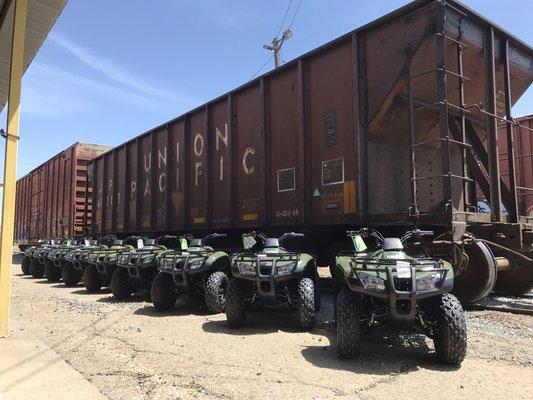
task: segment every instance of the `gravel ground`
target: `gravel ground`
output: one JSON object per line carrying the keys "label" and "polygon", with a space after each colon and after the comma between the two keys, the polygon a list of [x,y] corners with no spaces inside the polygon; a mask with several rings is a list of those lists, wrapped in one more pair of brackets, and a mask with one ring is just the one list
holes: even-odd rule
{"label": "gravel ground", "polygon": [[232,331],[226,326],[224,314],[211,315],[186,299],[180,300],[172,312],[156,314],[145,297],[139,296],[122,303],[114,301],[109,291],[88,295],[83,287],[70,288],[20,275],[20,266],[14,265],[12,315],[20,329],[27,329],[52,348],[110,399],[241,399],[260,398],[293,399],[367,399],[424,398],[533,399],[533,317],[490,311],[467,311],[469,342],[468,356],[460,369],[444,367],[436,362],[431,341],[417,335],[399,335],[385,331],[374,333],[363,342],[362,353],[356,360],[341,361],[336,355],[331,296],[324,298],[317,329],[309,333],[299,332],[293,315],[282,308],[269,308],[251,313],[247,327]]}

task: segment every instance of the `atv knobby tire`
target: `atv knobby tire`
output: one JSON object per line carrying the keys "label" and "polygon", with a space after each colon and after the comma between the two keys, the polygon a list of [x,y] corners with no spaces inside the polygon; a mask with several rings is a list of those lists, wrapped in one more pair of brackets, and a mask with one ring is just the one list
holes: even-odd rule
{"label": "atv knobby tire", "polygon": [[162,272],[157,274],[152,282],[151,289],[151,299],[155,309],[158,311],[165,311],[171,309],[175,305],[177,298],[177,291],[171,275],[167,273]]}
{"label": "atv knobby tire", "polygon": [[133,289],[130,280],[128,272],[126,269],[127,268],[119,267],[114,271],[111,281],[111,290],[114,296],[118,300],[124,300],[131,296]]}
{"label": "atv knobby tire", "polygon": [[34,259],[31,264],[31,275],[35,278],[43,278],[44,274],[44,267],[38,260]]}
{"label": "atv knobby tire", "polygon": [[31,273],[31,260],[28,256],[24,256],[24,257],[21,264],[21,269],[23,274],[26,275],[30,275]]}
{"label": "atv knobby tire", "polygon": [[61,276],[62,272],[59,268],[55,266],[53,262],[49,260],[50,261],[46,261],[44,269],[44,275],[48,282],[58,282],[61,280]]}
{"label": "atv knobby tire", "polygon": [[84,285],[88,293],[95,293],[99,291],[103,285],[103,280],[100,275],[95,265],[90,264],[86,267],[83,275],[83,279]]}
{"label": "atv knobby tire", "polygon": [[206,284],[205,297],[206,305],[209,311],[216,313],[220,313],[225,311],[226,303],[226,290],[229,280],[227,276],[224,272],[220,271],[216,271],[211,274],[208,279]]}
{"label": "atv knobby tire", "polygon": [[315,297],[316,299],[315,284],[311,278],[305,277],[298,282],[297,295],[297,306],[298,322],[302,329],[307,330],[314,328],[316,320]]}
{"label": "atv knobby tire", "polygon": [[360,314],[358,307],[356,296],[352,292],[347,289],[342,289],[337,296],[336,305],[336,325],[338,346],[337,349],[341,358],[352,358],[357,355],[359,351],[361,335]]}
{"label": "atv knobby tire", "polygon": [[226,314],[228,326],[232,328],[242,327],[246,321],[246,309],[243,303],[241,285],[238,279],[231,279],[228,283],[226,289]]}
{"label": "atv knobby tire", "polygon": [[73,263],[65,263],[62,270],[62,279],[64,283],[67,287],[73,287],[77,286],[77,285],[81,279],[81,273],[77,270],[76,270],[72,264]]}
{"label": "atv knobby tire", "polygon": [[432,315],[436,324],[434,331],[434,342],[436,354],[440,361],[449,365],[459,365],[464,359],[466,355],[467,343],[466,321],[464,312],[460,302],[454,295],[447,293],[437,299],[433,305]]}

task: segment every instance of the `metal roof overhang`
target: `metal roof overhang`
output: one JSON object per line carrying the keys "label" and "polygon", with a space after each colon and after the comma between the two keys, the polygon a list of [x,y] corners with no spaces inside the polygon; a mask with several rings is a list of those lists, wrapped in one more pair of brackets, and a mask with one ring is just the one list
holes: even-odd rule
{"label": "metal roof overhang", "polygon": [[[55,22],[66,4],[68,0],[28,0],[26,23],[25,36],[24,58],[23,69],[25,71],[32,61]],[[11,51],[11,45],[15,0],[0,0],[0,113],[7,101],[9,86],[9,82]]]}

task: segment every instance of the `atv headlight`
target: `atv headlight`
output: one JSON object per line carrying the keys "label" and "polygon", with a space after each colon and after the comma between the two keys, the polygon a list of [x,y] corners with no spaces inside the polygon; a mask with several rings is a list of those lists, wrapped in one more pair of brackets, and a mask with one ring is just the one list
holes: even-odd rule
{"label": "atv headlight", "polygon": [[193,270],[196,269],[200,268],[203,265],[204,261],[205,260],[197,260],[190,263],[189,264],[189,269]]}
{"label": "atv headlight", "polygon": [[417,287],[417,291],[421,292],[425,292],[437,290],[442,277],[442,272],[434,272],[429,274],[422,277],[416,279]]}
{"label": "atv headlight", "polygon": [[385,283],[384,279],[380,278],[375,275],[364,272],[357,272],[357,275],[360,281],[363,288],[370,290],[381,291],[385,291]]}
{"label": "atv headlight", "polygon": [[243,263],[237,263],[237,266],[240,274],[243,275],[255,275],[256,271],[255,267],[253,264]]}
{"label": "atv headlight", "polygon": [[160,261],[160,268],[163,269],[168,270],[172,268],[172,258],[161,258]]}
{"label": "atv headlight", "polygon": [[288,275],[292,273],[293,269],[296,265],[296,263],[294,263],[290,262],[292,263],[287,263],[283,265],[278,265],[277,268],[277,275],[281,276],[286,275]]}
{"label": "atv headlight", "polygon": [[148,264],[152,262],[154,260],[155,256],[146,256],[146,257],[142,259],[142,263],[144,264]]}
{"label": "atv headlight", "polygon": [[128,260],[128,256],[126,255],[122,255],[118,256],[118,263],[121,264],[127,264]]}

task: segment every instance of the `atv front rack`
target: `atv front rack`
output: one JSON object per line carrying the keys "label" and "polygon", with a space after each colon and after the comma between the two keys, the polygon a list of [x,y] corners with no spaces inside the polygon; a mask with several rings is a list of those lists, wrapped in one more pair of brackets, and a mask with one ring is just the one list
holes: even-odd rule
{"label": "atv front rack", "polygon": [[[276,297],[275,287],[277,282],[294,279],[294,275],[300,257],[300,253],[286,253],[280,254],[272,253],[267,255],[263,254],[245,253],[237,256],[234,260],[234,274],[238,274],[239,278],[255,282],[259,294],[263,299],[275,301]],[[282,262],[287,263],[293,263],[292,269],[289,273],[282,275],[278,275],[278,264]],[[241,263],[254,266],[255,274],[244,274],[240,273],[239,263]]]}
{"label": "atv front rack", "polygon": [[[192,274],[204,272],[204,264],[207,259],[214,251],[200,250],[198,251],[187,251],[179,252],[169,251],[168,253],[164,253],[160,258],[160,271],[170,273],[172,276],[174,283],[179,286],[189,285],[189,275]],[[201,262],[203,265],[198,268],[192,269],[190,267],[193,262]],[[162,265],[163,261],[171,259],[170,266]]]}
{"label": "atv front rack", "polygon": [[[367,264],[380,264],[370,269],[366,268],[359,268],[353,269],[354,273],[347,281],[348,285],[352,291],[383,299],[388,302],[389,314],[391,321],[399,325],[405,326],[410,324],[415,320],[417,308],[417,302],[426,298],[438,296],[444,293],[450,292],[453,286],[453,279],[447,279],[449,270],[445,268],[420,269],[421,266],[428,266],[428,263],[418,262],[412,262],[410,268],[410,274],[409,278],[402,278],[398,277],[396,261],[406,261],[404,260],[372,260],[365,260]],[[370,289],[366,288],[356,272],[367,272],[368,271],[385,274],[384,285],[384,290]],[[417,272],[422,272],[429,274],[439,272],[441,276],[435,290],[423,291],[418,291]]]}

